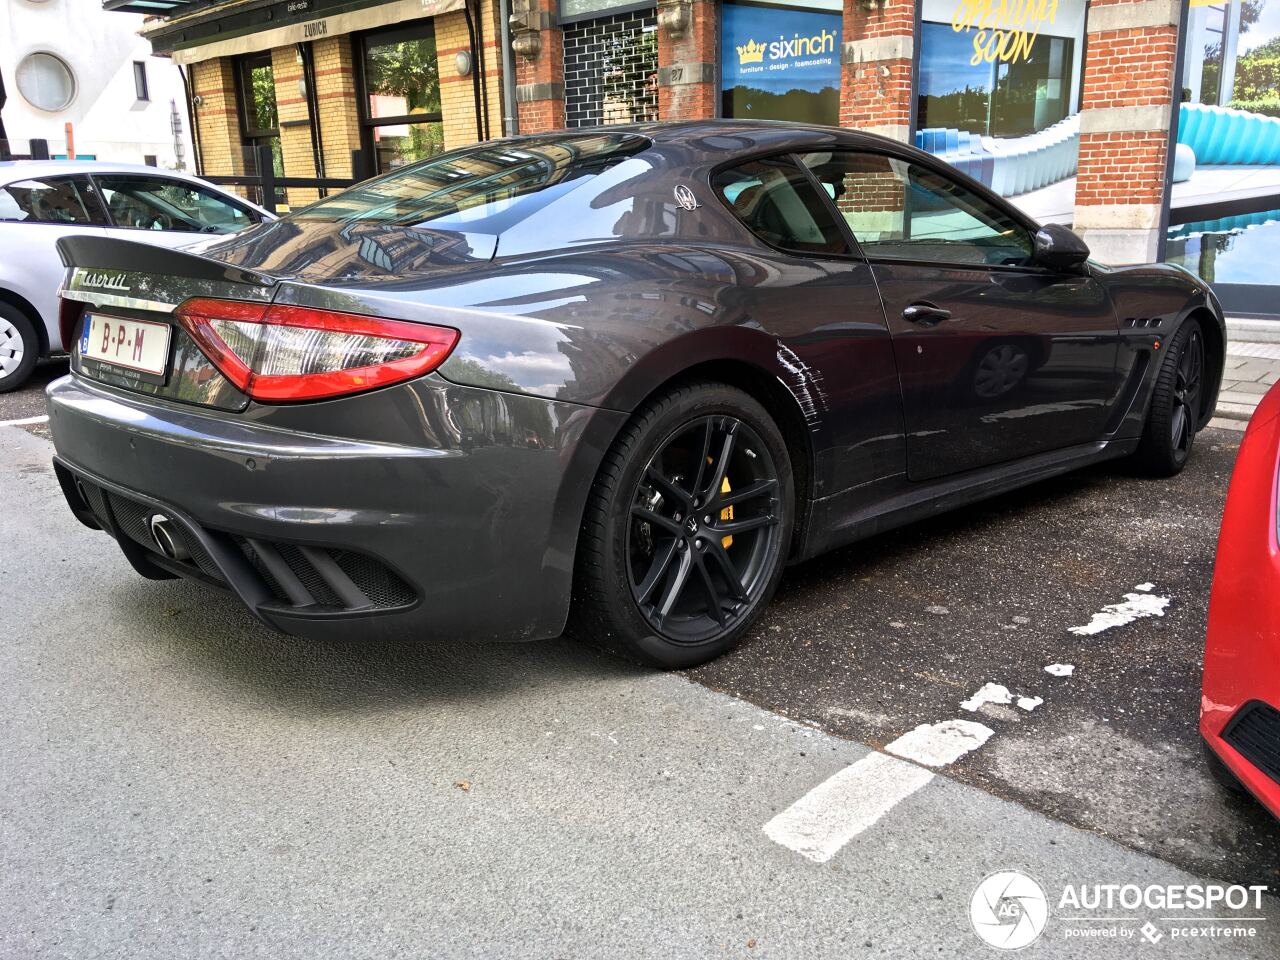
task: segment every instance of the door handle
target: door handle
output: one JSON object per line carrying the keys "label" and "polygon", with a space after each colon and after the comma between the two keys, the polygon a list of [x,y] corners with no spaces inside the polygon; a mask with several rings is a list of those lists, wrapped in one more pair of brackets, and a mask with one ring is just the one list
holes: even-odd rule
{"label": "door handle", "polygon": [[951,318],[951,312],[932,303],[921,301],[907,306],[902,312],[902,318],[907,321],[927,326],[932,326]]}

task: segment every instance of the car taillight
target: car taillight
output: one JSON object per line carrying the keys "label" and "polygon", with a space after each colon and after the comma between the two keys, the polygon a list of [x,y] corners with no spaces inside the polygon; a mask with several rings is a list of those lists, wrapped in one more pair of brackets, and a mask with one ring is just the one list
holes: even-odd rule
{"label": "car taillight", "polygon": [[271,402],[310,400],[333,397],[392,384],[426,374],[441,364],[459,340],[457,329],[294,306],[199,298],[186,301],[175,311],[179,321],[218,369],[243,391],[256,400]]}

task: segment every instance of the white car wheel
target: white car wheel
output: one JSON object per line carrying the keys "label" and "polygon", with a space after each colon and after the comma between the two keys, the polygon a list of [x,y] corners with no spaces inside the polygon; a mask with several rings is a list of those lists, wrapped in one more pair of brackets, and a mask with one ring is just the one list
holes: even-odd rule
{"label": "white car wheel", "polygon": [[38,359],[39,343],[33,326],[25,316],[9,305],[0,303],[0,393],[16,389],[28,379]]}

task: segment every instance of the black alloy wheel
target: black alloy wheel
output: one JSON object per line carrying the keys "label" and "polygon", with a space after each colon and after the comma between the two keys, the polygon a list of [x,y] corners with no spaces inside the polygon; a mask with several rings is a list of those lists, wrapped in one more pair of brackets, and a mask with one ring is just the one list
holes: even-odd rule
{"label": "black alloy wheel", "polygon": [[569,633],[632,660],[668,669],[694,666],[724,653],[739,642],[775,590],[790,548],[794,495],[790,459],[780,431],[760,403],[739,389],[716,383],[696,383],[675,388],[649,400],[632,418],[604,458],[587,504],[577,556]]}
{"label": "black alloy wheel", "polygon": [[636,485],[626,539],[631,593],[649,626],[678,643],[701,643],[730,628],[746,610],[770,571],[768,559],[775,553],[780,520],[777,469],[766,446],[749,426],[733,415],[704,416],[676,428],[653,455]]}
{"label": "black alloy wheel", "polygon": [[1178,359],[1173,390],[1173,411],[1170,419],[1171,445],[1184,459],[1188,456],[1199,424],[1202,400],[1202,390],[1204,363],[1203,337],[1197,323],[1191,330]]}
{"label": "black alloy wheel", "polygon": [[1179,473],[1189,460],[1196,435],[1201,427],[1204,416],[1207,358],[1203,331],[1198,320],[1189,318],[1165,343],[1163,354],[1156,352],[1155,357],[1161,364],[1151,399],[1144,431],[1135,458],[1140,468],[1151,476],[1166,477]]}

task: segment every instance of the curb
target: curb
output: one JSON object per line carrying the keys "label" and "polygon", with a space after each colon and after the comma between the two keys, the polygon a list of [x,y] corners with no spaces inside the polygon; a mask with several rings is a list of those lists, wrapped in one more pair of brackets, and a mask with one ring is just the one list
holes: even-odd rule
{"label": "curb", "polygon": [[1280,343],[1280,321],[1227,317],[1226,322],[1229,341],[1260,343]]}

